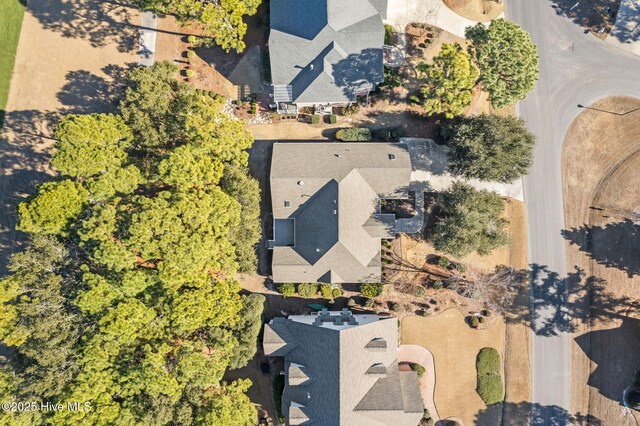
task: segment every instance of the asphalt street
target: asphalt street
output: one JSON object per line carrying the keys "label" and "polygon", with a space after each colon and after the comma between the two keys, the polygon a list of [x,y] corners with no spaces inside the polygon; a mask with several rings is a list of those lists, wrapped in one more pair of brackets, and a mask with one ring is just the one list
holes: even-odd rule
{"label": "asphalt street", "polygon": [[[556,323],[556,332],[549,333],[547,322],[556,317],[557,306],[546,306],[544,298],[562,289],[567,275],[566,243],[561,234],[564,224],[561,169],[561,155],[564,136],[573,119],[582,111],[577,105],[588,106],[599,99],[611,96],[640,96],[640,58],[598,39],[564,16],[552,2],[544,0],[510,0],[506,2],[506,17],[518,23],[531,34],[532,39],[538,46],[540,58],[540,77],[536,88],[518,107],[519,115],[526,120],[530,129],[538,138],[532,169],[524,181],[524,195],[527,206],[529,245],[529,259],[532,269],[541,271],[532,275],[531,291],[536,303],[532,333],[532,402],[541,406],[556,406],[571,412],[570,357],[570,335],[558,329],[560,325]],[[557,424],[558,418],[550,418],[554,410],[536,414],[542,417],[542,424]]]}

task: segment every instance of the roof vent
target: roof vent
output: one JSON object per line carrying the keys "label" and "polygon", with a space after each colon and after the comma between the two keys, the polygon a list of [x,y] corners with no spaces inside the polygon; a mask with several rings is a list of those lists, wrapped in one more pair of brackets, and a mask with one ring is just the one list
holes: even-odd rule
{"label": "roof vent", "polygon": [[391,153],[389,154],[388,155],[388,156],[390,160],[394,160],[396,159],[396,155]]}
{"label": "roof vent", "polygon": [[348,320],[348,324],[351,325],[358,325],[358,322],[354,316],[350,316]]}
{"label": "roof vent", "polygon": [[316,317],[313,323],[313,325],[318,326],[322,326],[322,319],[320,317]]}
{"label": "roof vent", "polygon": [[314,64],[310,64],[310,70],[313,70],[314,68]]}
{"label": "roof vent", "polygon": [[304,181],[302,180],[300,180],[296,183],[300,186],[303,186],[304,185]]}
{"label": "roof vent", "polygon": [[333,211],[333,215],[336,215],[337,214],[337,210],[334,209]]}
{"label": "roof vent", "polygon": [[333,321],[334,323],[334,325],[343,325],[343,318],[340,316],[336,316]]}
{"label": "roof vent", "polygon": [[334,155],[338,158],[341,158],[342,156],[342,155],[337,153]]}

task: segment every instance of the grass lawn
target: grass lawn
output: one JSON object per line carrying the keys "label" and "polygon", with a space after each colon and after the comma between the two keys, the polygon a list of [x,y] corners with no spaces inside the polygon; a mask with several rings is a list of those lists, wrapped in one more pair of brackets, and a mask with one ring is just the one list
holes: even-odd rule
{"label": "grass lawn", "polygon": [[0,128],[2,125],[8,96],[10,81],[15,60],[15,56],[25,7],[22,1],[26,2],[26,0],[0,0],[0,38],[3,48],[0,52]]}

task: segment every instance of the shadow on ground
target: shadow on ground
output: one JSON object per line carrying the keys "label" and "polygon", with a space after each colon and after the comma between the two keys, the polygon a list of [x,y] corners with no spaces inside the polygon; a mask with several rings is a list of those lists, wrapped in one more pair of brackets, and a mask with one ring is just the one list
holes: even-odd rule
{"label": "shadow on ground", "polygon": [[620,325],[614,328],[591,331],[574,338],[577,344],[597,367],[590,375],[587,384],[596,389],[600,394],[609,399],[618,402],[622,405],[623,393],[626,388],[633,380],[635,371],[640,367],[640,360],[638,356],[640,352],[640,320],[633,318],[625,317]]}
{"label": "shadow on ground", "polygon": [[636,299],[626,296],[617,296],[607,291],[607,281],[593,276],[587,276],[582,269],[577,268],[566,277],[562,277],[544,265],[532,264],[530,268],[530,278],[535,283],[529,310],[526,305],[517,304],[512,307],[510,313],[516,321],[527,322],[535,333],[542,336],[552,336],[562,332],[575,332],[579,326],[583,324],[592,325],[597,322],[604,323],[624,317],[623,312],[636,310],[640,308],[640,302]]}
{"label": "shadow on ground", "polygon": [[29,3],[27,12],[35,16],[44,28],[61,34],[65,37],[74,38],[79,38],[87,40],[95,47],[101,47],[116,44],[118,51],[125,52],[133,51],[136,47],[139,26],[132,22],[134,17],[129,9],[133,5],[126,1],[62,0],[37,0]]}
{"label": "shadow on ground", "polygon": [[600,426],[604,423],[599,419],[591,415],[584,415],[580,413],[572,414],[560,407],[556,406],[548,406],[537,404],[533,404],[526,402],[519,403],[505,403],[489,406],[477,414],[474,424],[478,426],[495,426],[496,411],[503,411],[511,414],[502,418],[501,426],[519,426],[527,424],[534,426],[564,426],[568,425],[593,426]]}
{"label": "shadow on ground", "polygon": [[578,228],[573,228],[561,231],[563,236],[572,245],[577,246],[580,251],[585,253],[596,262],[605,266],[617,268],[627,273],[629,278],[640,273],[640,227],[631,220],[625,220],[600,226],[592,226],[584,225]]}
{"label": "shadow on ground", "polygon": [[577,25],[595,32],[599,31],[603,28],[610,28],[615,22],[621,0],[549,0],[551,7],[555,8],[557,14],[569,19]]}
{"label": "shadow on ground", "polygon": [[112,112],[116,110],[118,101],[121,96],[128,71],[136,64],[129,64],[125,67],[114,65],[109,65],[102,68],[106,78],[84,70],[71,71],[67,73],[66,78],[67,81],[61,90],[57,95],[57,99],[64,105],[63,109],[65,113],[82,114],[93,113]]}

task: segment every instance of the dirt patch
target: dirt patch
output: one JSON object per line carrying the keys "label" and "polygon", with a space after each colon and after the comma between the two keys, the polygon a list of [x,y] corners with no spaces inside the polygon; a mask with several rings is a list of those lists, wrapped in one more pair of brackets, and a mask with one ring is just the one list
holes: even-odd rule
{"label": "dirt patch", "polygon": [[129,64],[138,62],[137,45],[140,18],[137,11],[118,4],[91,0],[71,0],[66,2],[50,1],[29,2],[24,17],[10,89],[6,115],[0,143],[2,174],[0,189],[0,274],[4,272],[8,255],[19,248],[21,236],[15,229],[17,204],[26,196],[32,193],[36,185],[51,178],[52,172],[49,167],[52,127],[63,113],[107,112],[114,110],[112,81],[119,81]]}
{"label": "dirt patch", "polygon": [[[411,316],[404,318],[401,324],[401,343],[421,345],[431,351],[434,357],[436,375],[435,404],[441,418],[454,417],[460,418],[467,425],[475,424],[475,418],[479,412],[486,410],[486,406],[476,392],[476,377],[475,360],[480,349],[484,347],[494,347],[503,357],[504,347],[505,326],[503,321],[497,321],[491,328],[483,330],[473,330],[464,321],[462,314],[456,310],[447,310],[441,314],[430,318]],[[499,424],[499,412],[495,412],[495,421],[486,424]]]}
{"label": "dirt patch", "polygon": [[556,9],[556,13],[567,18],[572,20],[576,24],[585,28],[585,30],[590,31],[600,38],[605,39],[611,31],[614,25],[621,1],[619,0],[592,0],[588,1],[560,0],[549,0],[552,6]]}
{"label": "dirt patch", "polygon": [[[600,285],[591,290],[584,310],[586,318],[574,318],[582,324],[576,331],[572,346],[572,401],[574,410],[593,415],[607,424],[634,425],[640,420],[638,412],[625,410],[620,404],[622,393],[632,379],[632,375],[640,366],[637,355],[640,350],[640,331],[637,310],[631,307],[636,302],[640,289],[638,261],[640,246],[636,214],[640,199],[637,189],[640,184],[640,175],[636,172],[640,166],[640,100],[626,97],[604,99],[592,105],[577,117],[568,130],[564,143],[562,161],[566,229],[563,233],[568,242],[567,257],[569,271],[582,270],[587,278]],[[628,297],[625,303],[615,303]]]}
{"label": "dirt patch", "polygon": [[504,1],[492,0],[443,0],[443,2],[446,6],[457,14],[463,17],[474,21],[483,22],[487,22],[496,18],[504,12]]}

